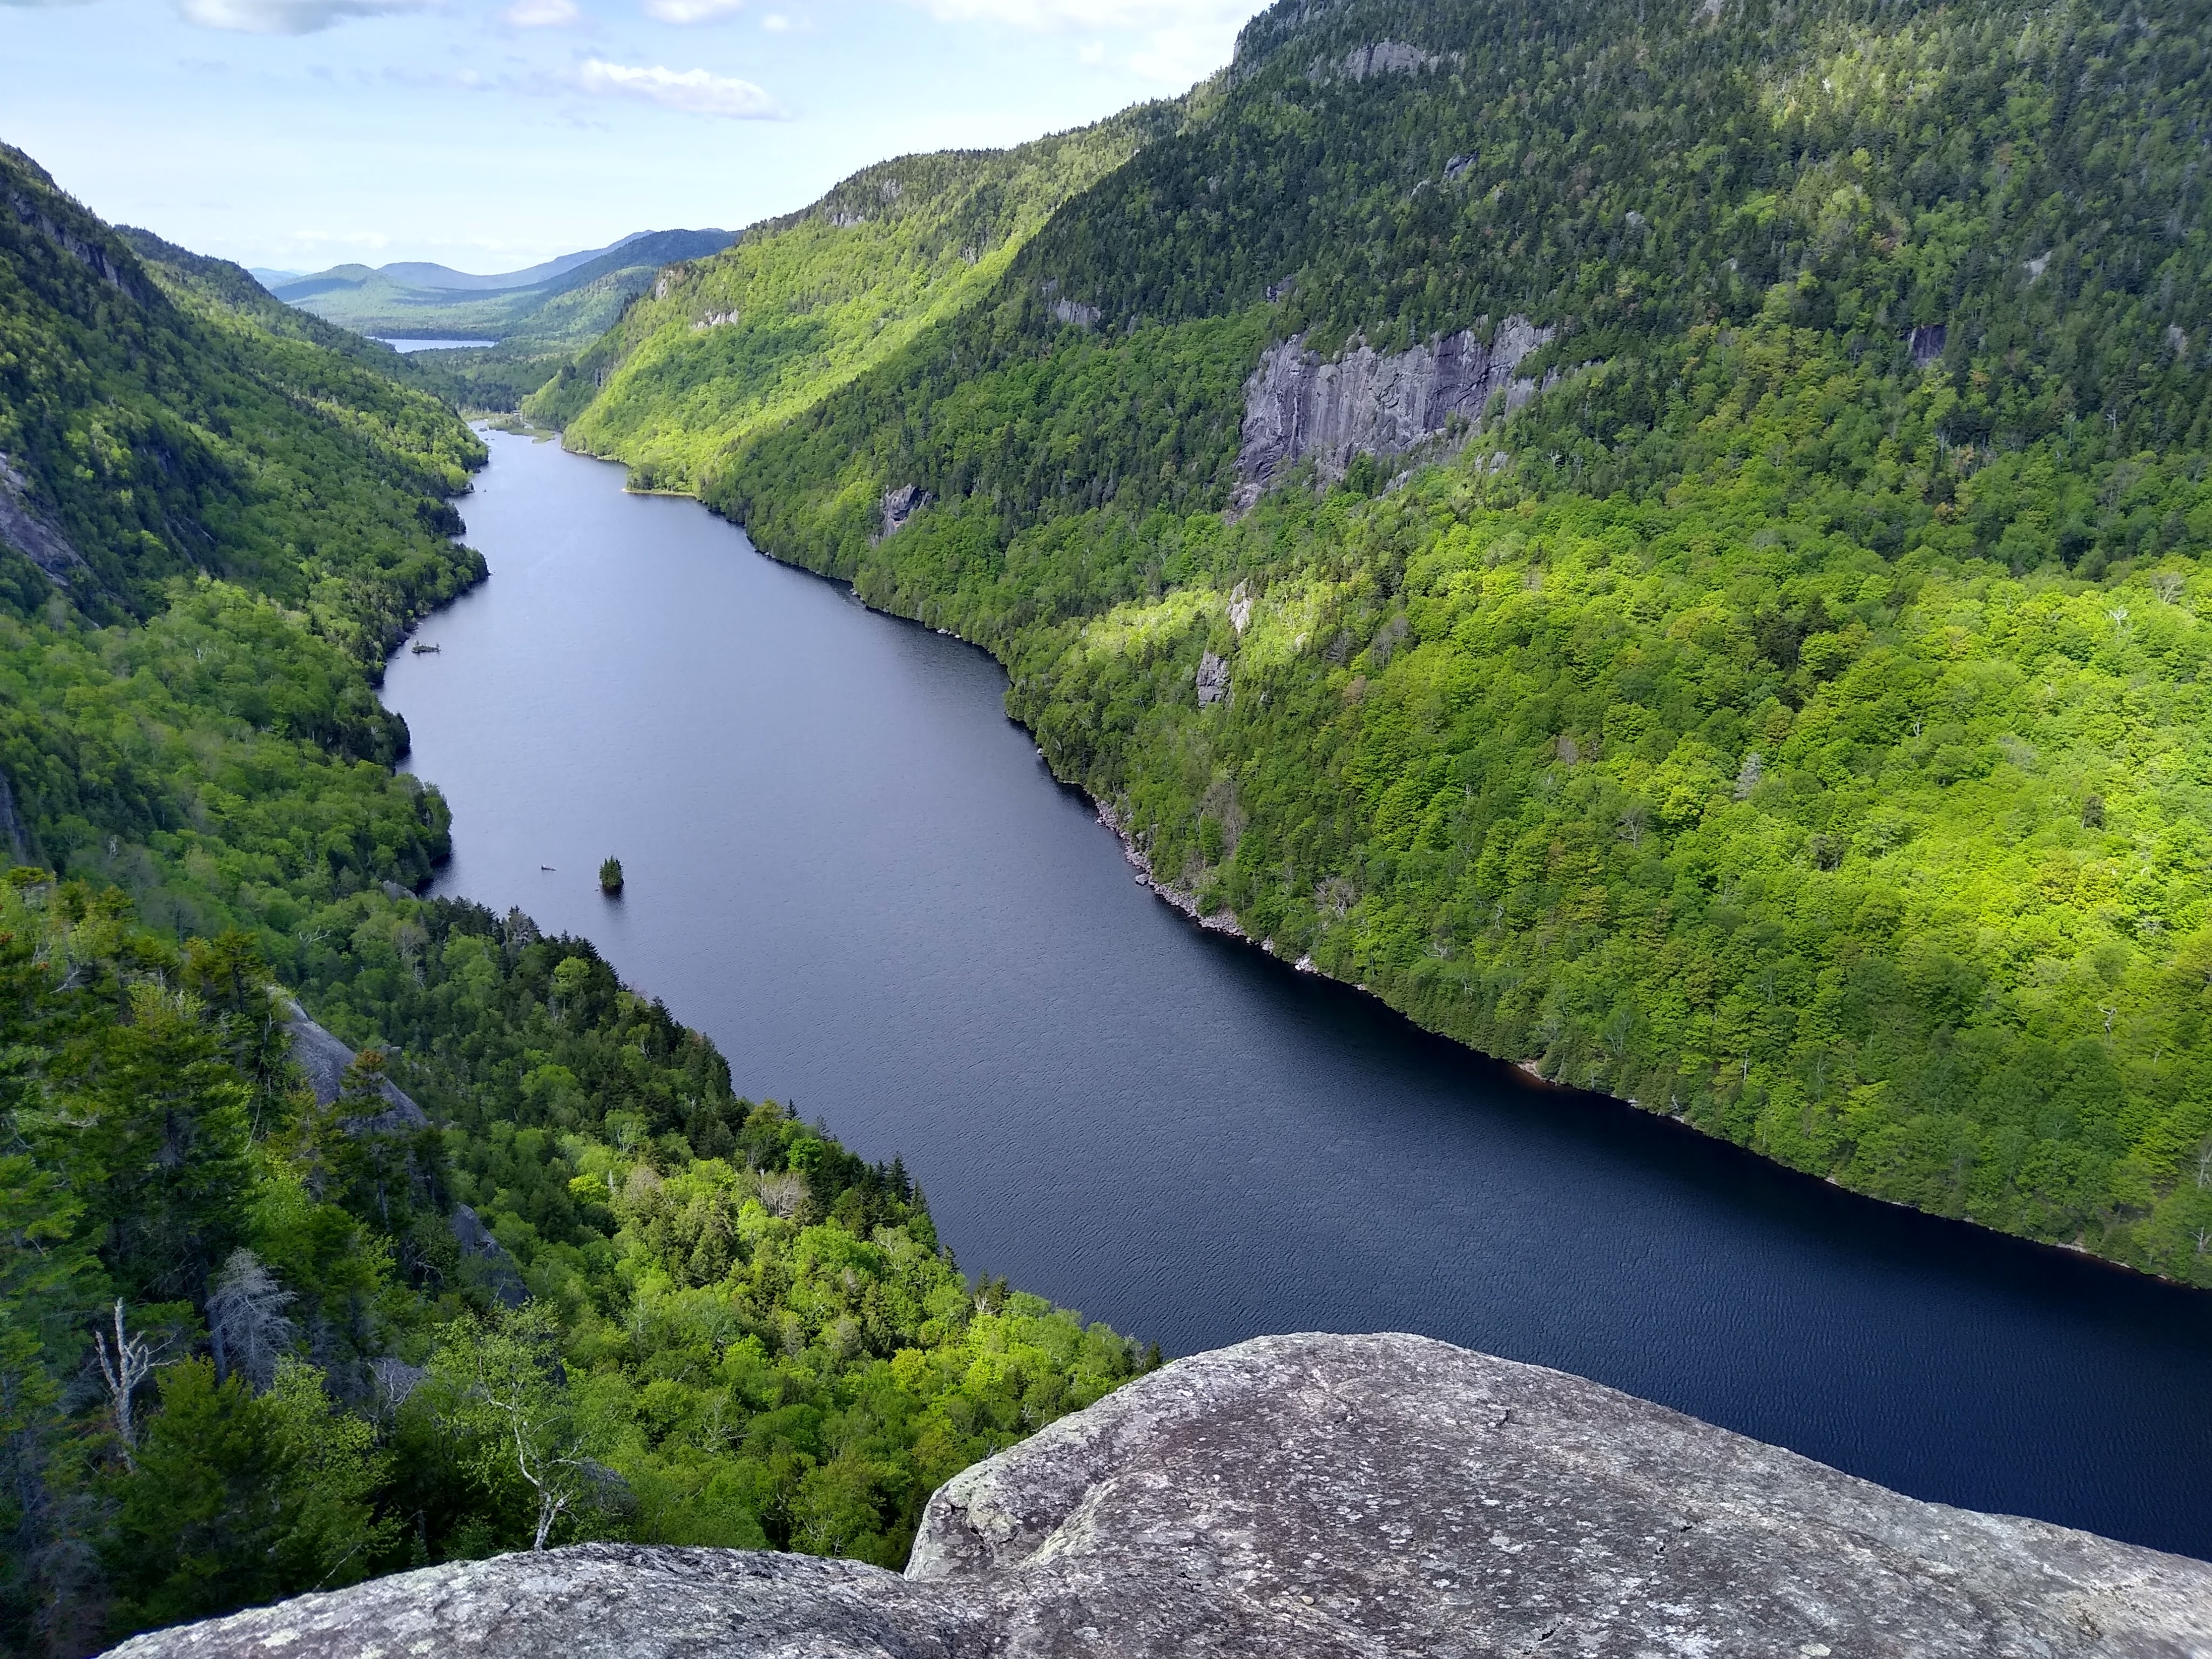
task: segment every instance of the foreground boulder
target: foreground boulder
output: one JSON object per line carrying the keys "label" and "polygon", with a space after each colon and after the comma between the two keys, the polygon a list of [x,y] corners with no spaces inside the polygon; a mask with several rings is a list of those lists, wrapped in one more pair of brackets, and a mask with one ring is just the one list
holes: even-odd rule
{"label": "foreground boulder", "polygon": [[961,1659],[961,1656],[1384,1655],[1736,1656],[2189,1656],[2212,1653],[2212,1566],[2048,1524],[1926,1504],[1584,1380],[1407,1335],[1264,1338],[1172,1364],[957,1477],[932,1498],[905,1577],[848,1562],[731,1551],[599,1545],[437,1567],[132,1640],[117,1652],[137,1659],[395,1659],[422,1654],[495,1659],[659,1659],[757,1655],[810,1659]]}

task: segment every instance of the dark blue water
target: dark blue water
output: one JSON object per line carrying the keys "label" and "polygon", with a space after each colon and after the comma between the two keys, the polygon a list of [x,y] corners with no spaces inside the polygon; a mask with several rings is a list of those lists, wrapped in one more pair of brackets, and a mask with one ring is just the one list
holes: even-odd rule
{"label": "dark blue water", "polygon": [[[1275,1330],[1407,1328],[1587,1375],[1926,1498],[2040,1516],[2212,1557],[2212,1301],[2075,1257],[1853,1198],[1612,1102],[1532,1087],[1509,1069],[1423,1035],[1368,999],[1196,930],[1135,884],[1115,841],[1004,717],[997,665],[961,643],[867,611],[838,587],[754,554],[740,532],[686,501],[624,495],[620,470],[494,433],[492,464],[462,510],[493,577],[422,630],[441,651],[396,662],[386,693],[414,731],[414,763],[453,804],[457,854],[441,887],[594,939],[623,973],[724,1046],[741,1091],[793,1101],[870,1158],[904,1152],[958,1257],[1183,1353]],[[594,871],[609,853],[624,862],[626,896],[602,900]]]}

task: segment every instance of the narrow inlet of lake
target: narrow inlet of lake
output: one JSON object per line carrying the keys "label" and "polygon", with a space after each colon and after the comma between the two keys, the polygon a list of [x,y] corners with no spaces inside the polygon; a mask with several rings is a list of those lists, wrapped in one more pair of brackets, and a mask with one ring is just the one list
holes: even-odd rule
{"label": "narrow inlet of lake", "polygon": [[[420,630],[438,653],[398,656],[385,693],[413,731],[412,765],[451,800],[456,854],[436,889],[592,939],[625,977],[723,1047],[740,1093],[792,1102],[871,1159],[902,1152],[964,1268],[989,1271],[1181,1354],[1273,1331],[1406,1329],[1585,1375],[1927,1498],[2051,1519],[2175,1551],[2212,1555],[2212,1297],[1847,1194],[1616,1103],[1531,1086],[1508,1068],[1420,1033],[1371,1000],[1195,928],[1134,883],[1115,840],[1003,715],[1001,671],[969,647],[864,609],[842,588],[757,556],[740,532],[689,501],[624,495],[622,470],[491,432],[492,462],[460,508],[492,577]],[[623,860],[627,891],[603,899],[594,872],[610,854]]]}

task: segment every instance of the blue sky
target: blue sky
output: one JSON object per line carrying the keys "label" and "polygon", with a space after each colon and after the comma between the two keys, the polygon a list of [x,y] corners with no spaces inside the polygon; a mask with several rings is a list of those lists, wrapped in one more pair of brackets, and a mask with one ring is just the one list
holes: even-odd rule
{"label": "blue sky", "polygon": [[1096,119],[1138,100],[1177,93],[1227,61],[1235,31],[1260,0],[82,0],[59,4],[0,0],[0,138],[27,151],[97,214],[246,264],[308,270],[349,260],[432,259],[478,272],[514,269],[639,229],[742,225],[800,205],[858,167],[905,151],[1004,144]]}

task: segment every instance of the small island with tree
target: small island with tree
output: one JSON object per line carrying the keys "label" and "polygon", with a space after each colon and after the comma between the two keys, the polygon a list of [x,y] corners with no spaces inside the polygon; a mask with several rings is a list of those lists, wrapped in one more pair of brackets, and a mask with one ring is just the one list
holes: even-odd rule
{"label": "small island with tree", "polygon": [[619,859],[611,856],[602,861],[599,872],[599,881],[603,892],[610,896],[620,895],[625,884],[623,869]]}

